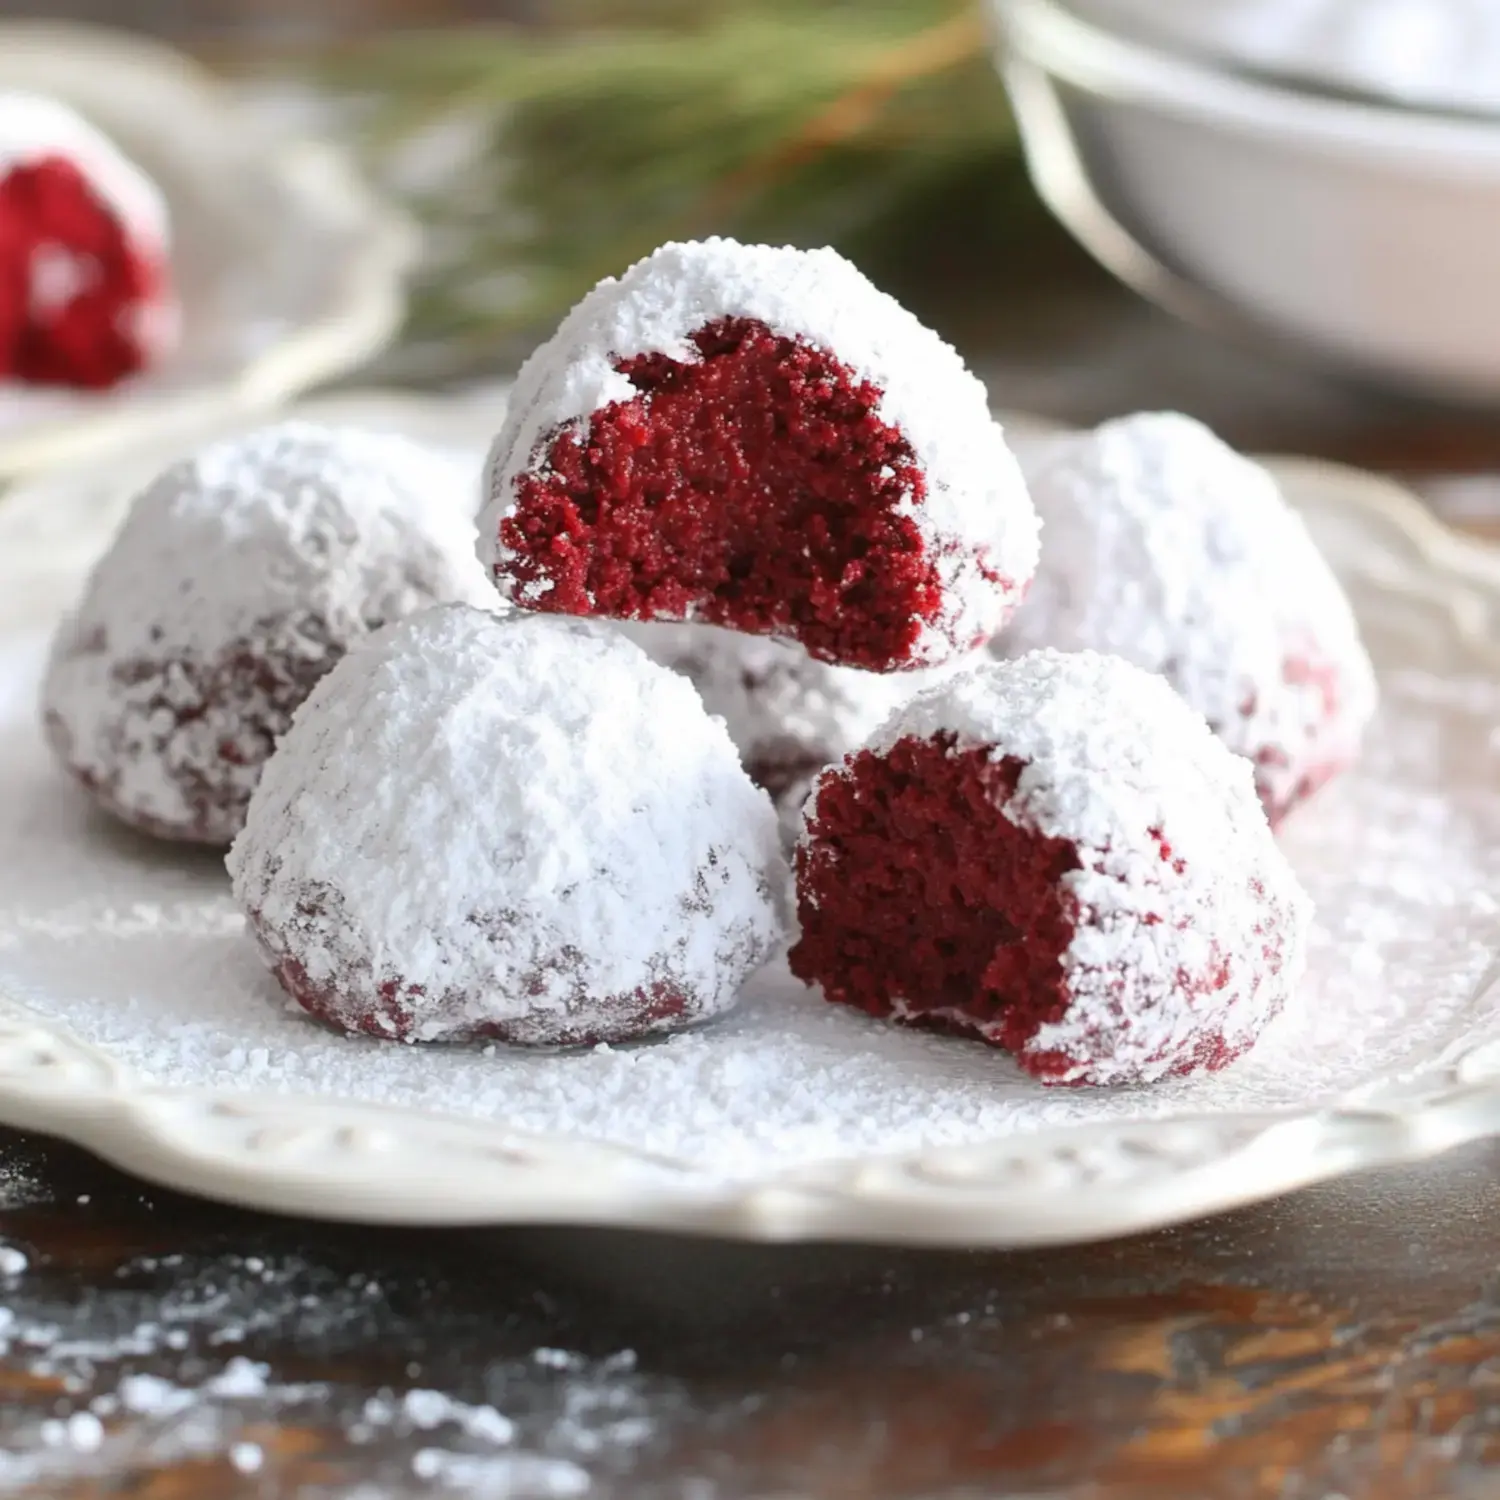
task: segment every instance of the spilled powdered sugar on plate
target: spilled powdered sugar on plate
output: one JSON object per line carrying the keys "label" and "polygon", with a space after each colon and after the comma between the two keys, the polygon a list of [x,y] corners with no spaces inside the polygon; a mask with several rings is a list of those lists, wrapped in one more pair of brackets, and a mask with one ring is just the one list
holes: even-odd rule
{"label": "spilled powdered sugar on plate", "polygon": [[[217,859],[154,846],[114,827],[75,792],[45,754],[32,705],[46,639],[40,631],[0,642],[0,990],[101,1049],[147,1084],[204,1091],[309,1095],[446,1112],[657,1153],[696,1167],[707,1181],[743,1179],[833,1158],[989,1140],[1046,1126],[1174,1115],[1306,1108],[1418,1070],[1500,1031],[1500,989],[1486,983],[1500,940],[1500,683],[1478,671],[1442,677],[1391,665],[1382,672],[1383,705],[1362,766],[1288,821],[1284,845],[1317,906],[1309,974],[1294,1002],[1249,1057],[1217,1077],[1132,1091],[1049,1090],[1024,1078],[1009,1060],[978,1045],[895,1030],[824,1004],[774,968],[752,983],[739,1013],[709,1028],[652,1045],[547,1055],[406,1047],[334,1037],[286,1007],[247,939]],[[1401,622],[1385,619],[1378,588],[1364,622],[1377,663],[1401,660]]]}

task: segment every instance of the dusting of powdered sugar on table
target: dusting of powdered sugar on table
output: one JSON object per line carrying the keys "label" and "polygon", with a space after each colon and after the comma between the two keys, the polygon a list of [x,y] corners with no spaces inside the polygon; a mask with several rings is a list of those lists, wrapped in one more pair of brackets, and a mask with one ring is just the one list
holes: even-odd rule
{"label": "dusting of powdered sugar on table", "polygon": [[[556,1054],[412,1047],[334,1037],[286,1006],[247,938],[217,858],[158,847],[115,827],[90,807],[49,760],[34,718],[34,692],[47,641],[41,632],[0,645],[0,993],[28,1005],[153,1085],[202,1091],[278,1093],[411,1107],[501,1122],[512,1129],[587,1138],[676,1158],[712,1180],[741,1180],[828,1159],[983,1141],[1054,1125],[1173,1115],[1305,1108],[1396,1077],[1500,1031],[1500,994],[1483,983],[1500,942],[1499,686],[1490,678],[1387,669],[1381,709],[1364,764],[1287,822],[1283,844],[1317,906],[1308,974],[1298,995],[1250,1056],[1217,1077],[1124,1091],[1048,1089],[1025,1079],[1008,1059],[977,1044],[902,1031],[825,1004],[773,968],[752,983],[740,1011],[714,1026],[655,1044]],[[1367,617],[1377,662],[1399,626]]]}
{"label": "dusting of powdered sugar on table", "polygon": [[[224,1461],[253,1488],[262,1470],[274,1490],[278,1454],[260,1441],[277,1425],[314,1422],[337,1433],[376,1482],[370,1494],[455,1492],[494,1497],[580,1496],[630,1465],[687,1407],[680,1381],[643,1371],[631,1348],[596,1357],[546,1344],[486,1363],[471,1401],[421,1383],[347,1390],[347,1380],[281,1379],[252,1354],[257,1342],[293,1326],[303,1347],[334,1348],[376,1314],[395,1318],[387,1287],[361,1270],[345,1276],[297,1256],[236,1254],[141,1256],[121,1264],[107,1290],[32,1290],[22,1311],[0,1306],[0,1357],[19,1377],[59,1391],[49,1415],[22,1401],[0,1404],[0,1495],[49,1493],[130,1470],[146,1476],[178,1463]],[[315,1352],[302,1361],[313,1370],[331,1361]],[[138,1369],[148,1358],[162,1374]]]}

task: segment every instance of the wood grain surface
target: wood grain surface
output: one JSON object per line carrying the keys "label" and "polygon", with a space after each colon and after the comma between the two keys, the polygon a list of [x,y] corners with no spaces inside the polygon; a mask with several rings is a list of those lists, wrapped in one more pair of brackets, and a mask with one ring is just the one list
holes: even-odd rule
{"label": "wood grain surface", "polygon": [[[906,1253],[845,1247],[760,1248],[612,1233],[371,1231],[242,1213],[148,1189],[61,1145],[0,1131],[0,1494],[188,1500],[250,1496],[567,1495],[695,1500],[981,1496],[996,1500],[1486,1500],[1500,1490],[1500,1146],[1477,1146],[1420,1168],[1373,1173],[1190,1227],[1105,1245],[1025,1254]],[[968,252],[961,206],[921,236],[898,291],[964,348],[1002,403],[1081,422],[1148,405],[1197,412],[1243,447],[1316,453],[1412,476],[1451,519],[1500,540],[1500,421],[1350,388],[1281,357],[1227,348],[1181,327],[1117,289],[1059,234],[1014,264]],[[130,22],[215,47],[245,48],[340,28],[522,13],[516,4],[426,0],[0,3],[0,12]],[[492,1408],[517,1426],[499,1454],[451,1415]],[[433,1424],[431,1395],[401,1407],[409,1391],[434,1393],[451,1420]]]}
{"label": "wood grain surface", "polygon": [[[23,1459],[39,1425],[118,1387],[122,1369],[199,1387],[235,1357],[268,1363],[273,1383],[318,1383],[317,1400],[271,1413],[251,1401],[199,1397],[194,1418],[209,1434],[189,1456],[154,1417],[108,1417],[107,1453],[45,1452],[55,1470],[22,1493],[205,1500],[250,1496],[440,1494],[419,1477],[431,1431],[359,1431],[366,1401],[418,1387],[493,1405],[520,1422],[517,1448],[553,1459],[549,1479],[468,1493],[546,1495],[565,1464],[589,1476],[591,1495],[643,1497],[1072,1497],[1081,1500],[1241,1497],[1245,1500],[1412,1500],[1495,1495],[1500,1474],[1500,1147],[1475,1147],[1421,1169],[1379,1172],[1186,1228],[1093,1247],[1024,1254],[903,1252],[837,1247],[750,1247],[632,1235],[551,1231],[371,1232],[233,1212],[143,1188],[67,1148],[0,1134],[0,1160],[36,1201],[4,1213],[4,1231],[32,1262],[2,1293],[20,1328],[50,1330],[47,1340],[0,1359],[0,1450]],[[80,1346],[96,1355],[48,1376],[35,1367]],[[248,1442],[262,1454],[255,1473],[239,1472],[228,1455]],[[102,1359],[96,1354],[134,1336],[133,1353]],[[176,1331],[181,1347],[148,1347]]]}

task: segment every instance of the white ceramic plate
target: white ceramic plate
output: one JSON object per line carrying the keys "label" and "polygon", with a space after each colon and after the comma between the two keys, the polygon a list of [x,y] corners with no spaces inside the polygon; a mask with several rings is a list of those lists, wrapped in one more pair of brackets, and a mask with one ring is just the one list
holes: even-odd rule
{"label": "white ceramic plate", "polygon": [[[985,1047],[888,1028],[826,1005],[772,972],[729,1022],[656,1046],[545,1056],[348,1042],[285,1010],[246,942],[214,859],[163,851],[108,826],[48,762],[33,724],[34,678],[51,624],[117,517],[122,491],[160,461],[161,452],[30,483],[0,511],[0,1121],[69,1138],[160,1183],[254,1206],[374,1222],[611,1224],[769,1239],[816,1238],[1013,1247],[1109,1236],[1221,1210],[1355,1168],[1420,1158],[1500,1128],[1500,555],[1457,540],[1391,484],[1346,470],[1290,461],[1277,467],[1349,586],[1381,671],[1386,704],[1364,766],[1291,821],[1286,847],[1320,905],[1309,988],[1249,1057],[1216,1078],[1134,1091],[1043,1090]],[[473,451],[498,421],[501,398],[485,393],[460,404],[361,396],[309,408],[313,413],[393,427]]]}
{"label": "white ceramic plate", "polygon": [[108,31],[44,23],[0,24],[0,89],[18,87],[62,98],[111,136],[154,177],[168,199],[174,228],[174,259],[185,309],[183,345],[161,369],[104,394],[0,387],[0,480],[158,432],[186,431],[230,413],[268,409],[305,388],[349,370],[379,350],[398,326],[403,309],[401,279],[415,248],[415,233],[402,216],[374,199],[341,152],[321,143],[272,141],[233,94],[173,51]]}

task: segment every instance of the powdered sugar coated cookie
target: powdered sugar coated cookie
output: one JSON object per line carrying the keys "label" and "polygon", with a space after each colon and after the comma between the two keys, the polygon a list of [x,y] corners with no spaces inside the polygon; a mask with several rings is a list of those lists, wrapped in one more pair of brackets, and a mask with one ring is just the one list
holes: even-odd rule
{"label": "powdered sugar coated cookie", "polygon": [[1109,656],[1042,652],[959,675],[910,702],[861,750],[819,777],[795,861],[802,936],[790,955],[794,972],[833,999],[879,1015],[971,1033],[1014,1053],[1023,1067],[1048,1083],[1122,1084],[1221,1067],[1245,1051],[1289,995],[1302,969],[1310,907],[1257,806],[1249,766],[1226,749],[1162,679]]}
{"label": "powdered sugar coated cookie", "polygon": [[638,619],[685,619],[795,640],[826,661],[880,671],[934,665],[982,643],[1015,609],[1036,565],[1038,526],[1015,462],[989,412],[984,389],[952,349],[833,251],[780,249],[716,240],[667,246],[590,292],[521,370],[488,470],[489,505],[480,523],[482,551],[505,595],[526,609]]}
{"label": "powdered sugar coated cookie", "polygon": [[692,1024],[725,1011],[780,936],[772,893],[784,875],[771,803],[745,776],[722,725],[705,713],[688,683],[652,662],[629,641],[578,622],[518,614],[507,618],[456,606],[430,610],[377,634],[346,658],[313,692],[266,770],[229,861],[235,892],[285,989],[310,1012],[339,1029],[409,1042],[489,1038],[534,1045],[611,1041]]}
{"label": "powdered sugar coated cookie", "polygon": [[465,474],[450,461],[405,439],[294,421],[217,443],[170,468],[142,493],[55,642],[42,697],[48,737],[62,761],[108,810],[147,833],[226,846],[237,832],[262,765],[311,686],[362,636],[425,605],[444,600],[490,601],[494,596],[475,557]]}
{"label": "powdered sugar coated cookie", "polygon": [[780,806],[784,795],[864,741],[900,705],[951,671],[952,667],[900,674],[874,673],[820,662],[794,643],[741,634],[712,626],[622,622],[614,627],[636,642],[654,660],[689,679],[709,712],[722,718],[751,778],[769,791]]}
{"label": "powdered sugar coated cookie", "polygon": [[1376,703],[1375,679],[1346,597],[1301,521],[1267,470],[1237,454],[1195,420],[1172,414],[1143,414],[1107,423],[1094,432],[1059,436],[1025,450],[1028,477],[1047,531],[1044,555],[1031,594],[995,650],[1013,656],[1044,646],[1112,652],[1166,677],[1233,750],[1253,761],[1261,799],[1274,822],[1352,761]]}

